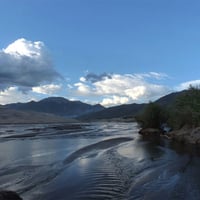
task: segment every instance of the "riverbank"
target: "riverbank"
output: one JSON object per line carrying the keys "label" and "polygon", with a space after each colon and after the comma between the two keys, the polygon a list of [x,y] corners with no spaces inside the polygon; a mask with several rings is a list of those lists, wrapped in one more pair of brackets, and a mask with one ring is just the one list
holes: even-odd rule
{"label": "riverbank", "polygon": [[173,140],[180,143],[185,144],[200,145],[200,127],[192,128],[188,128],[184,127],[184,128],[177,130],[171,131],[167,133],[160,131],[162,130],[151,128],[141,129],[138,133],[145,137],[163,137],[168,139]]}
{"label": "riverbank", "polygon": [[195,127],[197,128],[181,128],[183,129],[173,131],[169,133],[170,138],[178,142],[186,144],[193,144],[200,145],[200,127]]}

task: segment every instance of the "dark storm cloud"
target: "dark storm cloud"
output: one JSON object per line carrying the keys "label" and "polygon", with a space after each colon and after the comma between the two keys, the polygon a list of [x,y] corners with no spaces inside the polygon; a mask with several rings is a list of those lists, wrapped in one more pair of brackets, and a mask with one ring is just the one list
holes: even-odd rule
{"label": "dark storm cloud", "polygon": [[101,81],[106,78],[112,79],[112,76],[109,74],[105,73],[98,75],[94,73],[90,73],[85,76],[86,81],[89,81],[93,83],[100,81]]}

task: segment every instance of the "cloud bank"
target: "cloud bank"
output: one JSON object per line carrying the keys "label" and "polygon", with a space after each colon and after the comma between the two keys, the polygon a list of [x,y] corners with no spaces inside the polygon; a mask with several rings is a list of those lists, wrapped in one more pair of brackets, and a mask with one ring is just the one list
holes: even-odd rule
{"label": "cloud bank", "polygon": [[37,101],[50,95],[53,95],[58,94],[62,87],[62,85],[50,84],[49,85],[45,85],[34,87],[30,90],[25,92],[17,87],[18,86],[12,86],[0,91],[0,104],[6,104],[20,102],[27,102],[33,100]]}
{"label": "cloud bank", "polygon": [[194,80],[182,83],[176,87],[170,88],[162,84],[163,80],[170,78],[165,74],[156,72],[152,72],[139,74],[120,74],[112,73],[114,74],[104,73],[100,74],[90,73],[83,77],[80,77],[79,81],[75,83],[65,81],[68,92],[64,93],[64,81],[61,75],[55,70],[54,65],[48,52],[48,51],[43,42],[39,41],[31,41],[21,38],[12,43],[5,48],[0,50],[0,104],[29,101],[32,99],[38,99],[43,98],[49,95],[66,96],[70,99],[72,98],[79,99],[92,103],[100,103],[103,105],[108,107],[122,104],[133,103],[141,103],[155,100],[173,91],[182,90],[186,89],[191,85],[195,86],[200,84],[200,80]]}
{"label": "cloud bank", "polygon": [[56,93],[60,91],[62,87],[62,85],[50,84],[49,85],[45,85],[34,87],[33,86],[32,91],[37,93],[51,95]]}
{"label": "cloud bank", "polygon": [[154,72],[143,74],[126,74],[122,75],[118,74],[107,74],[105,73],[101,75],[89,74],[85,77],[81,77],[79,82],[74,84],[75,90],[76,95],[94,97],[94,96],[102,98],[101,104],[105,106],[110,106],[128,103],[139,102],[145,102],[150,100],[154,100],[159,97],[163,96],[171,91],[169,88],[163,85],[152,83],[148,79],[160,81],[159,80],[167,77],[167,75]]}
{"label": "cloud bank", "polygon": [[2,91],[0,91],[0,104],[6,104],[20,102],[27,102],[31,100],[36,100],[36,97],[32,94],[27,94],[19,90],[18,87],[12,86],[14,87],[10,87]]}
{"label": "cloud bank", "polygon": [[188,89],[190,86],[199,87],[200,85],[200,80],[191,80],[193,81],[189,81],[182,83],[177,87],[175,89],[179,91]]}
{"label": "cloud bank", "polygon": [[44,84],[50,83],[56,80],[61,79],[61,75],[54,69],[53,63],[43,42],[39,41],[33,42],[22,38],[15,41],[4,49],[0,50],[0,89],[4,89],[16,86],[20,89],[24,90],[28,90],[33,87],[38,86]]}

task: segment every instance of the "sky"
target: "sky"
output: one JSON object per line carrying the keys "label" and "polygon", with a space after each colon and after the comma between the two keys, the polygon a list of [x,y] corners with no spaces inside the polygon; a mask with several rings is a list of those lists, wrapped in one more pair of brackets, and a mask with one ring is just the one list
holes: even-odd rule
{"label": "sky", "polygon": [[0,104],[19,102],[36,101],[51,96],[60,96],[72,100],[80,100],[87,103],[94,104],[99,103],[106,107],[131,103],[141,103],[155,100],[160,97],[173,92],[187,89],[189,85],[200,85],[200,2],[196,0],[15,0],[0,0]]}

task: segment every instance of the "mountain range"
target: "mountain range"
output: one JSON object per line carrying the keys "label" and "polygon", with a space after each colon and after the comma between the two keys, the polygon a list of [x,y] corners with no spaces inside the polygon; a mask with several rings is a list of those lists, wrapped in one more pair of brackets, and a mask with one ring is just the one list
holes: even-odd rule
{"label": "mountain range", "polygon": [[[144,109],[144,107],[148,104],[144,103],[138,104],[134,103],[132,104],[126,104],[112,107],[104,109],[100,111],[92,113],[89,113],[85,115],[79,117],[79,119],[84,120],[96,120],[107,119],[120,118],[127,119],[132,118]],[[178,96],[182,94],[185,91],[180,91],[182,92],[175,92],[162,97],[155,101],[153,101],[161,106],[169,106],[173,104]]]}
{"label": "mountain range", "polygon": [[92,112],[96,112],[105,109],[104,107],[99,104],[95,105],[92,105],[84,103],[80,101],[71,101],[62,97],[49,97],[37,102],[36,101],[32,101],[25,103],[18,103],[8,104],[4,106],[5,108],[23,111],[32,111],[37,112],[48,113],[64,117],[73,118],[74,118],[81,115],[87,114]]}
{"label": "mountain range", "polygon": [[[9,112],[19,111],[24,113],[27,112],[31,112],[44,114],[45,113],[50,114],[56,116],[67,118],[75,118],[81,120],[87,120],[91,121],[92,120],[109,119],[118,118],[122,118],[126,119],[134,117],[139,112],[143,110],[146,104],[145,103],[139,104],[134,103],[132,104],[127,104],[105,108],[99,104],[93,105],[87,104],[80,101],[71,101],[62,97],[51,97],[43,99],[37,102],[36,101],[32,101],[25,103],[18,103],[8,104],[0,107],[1,109],[4,108],[4,113],[6,108]],[[162,106],[166,106],[171,105],[180,94],[185,91],[175,92],[162,97],[154,102]]]}

